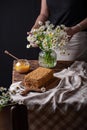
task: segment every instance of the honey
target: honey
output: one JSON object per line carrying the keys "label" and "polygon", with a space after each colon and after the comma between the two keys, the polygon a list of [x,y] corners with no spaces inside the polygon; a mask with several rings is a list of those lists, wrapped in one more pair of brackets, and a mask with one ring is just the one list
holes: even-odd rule
{"label": "honey", "polygon": [[30,67],[30,62],[29,64],[28,60],[24,59],[20,59],[16,62],[15,66],[15,70],[20,73],[27,73],[29,71]]}

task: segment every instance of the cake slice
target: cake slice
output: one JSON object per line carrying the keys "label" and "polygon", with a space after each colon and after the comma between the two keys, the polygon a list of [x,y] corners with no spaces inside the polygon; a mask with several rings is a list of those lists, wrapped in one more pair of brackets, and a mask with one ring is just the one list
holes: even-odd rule
{"label": "cake slice", "polygon": [[25,74],[24,81],[24,86],[27,87],[32,88],[36,88],[36,89],[40,88],[45,85],[45,83],[49,81],[49,80],[53,78],[53,70],[51,69],[40,67],[38,67],[38,68],[34,70],[26,75]]}

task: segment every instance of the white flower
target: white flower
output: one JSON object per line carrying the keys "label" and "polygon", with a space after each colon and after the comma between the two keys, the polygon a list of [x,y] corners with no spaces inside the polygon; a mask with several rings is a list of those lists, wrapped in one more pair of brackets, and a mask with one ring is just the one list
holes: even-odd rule
{"label": "white flower", "polygon": [[30,48],[32,46],[29,44],[27,44],[27,48]]}
{"label": "white flower", "polygon": [[68,37],[69,37],[65,31],[64,32],[65,26],[63,25],[57,26],[55,27],[52,23],[51,25],[50,21],[46,21],[44,25],[40,20],[39,23],[40,27],[36,29],[32,29],[31,33],[30,34],[27,38],[27,41],[28,39],[30,45],[27,45],[27,48],[30,48],[31,46],[33,47],[37,46],[41,48],[39,49],[45,50],[54,49],[58,47],[62,50],[64,50],[64,48],[66,45],[68,41]]}
{"label": "white flower", "polygon": [[38,23],[40,26],[44,24],[42,23],[44,22],[40,21]]}
{"label": "white flower", "polygon": [[5,106],[9,104],[9,103],[13,103],[13,102],[10,95],[9,91],[5,88],[4,87],[0,87],[0,109]]}
{"label": "white flower", "polygon": [[46,90],[45,86],[44,88],[43,86],[41,89],[42,92],[45,92]]}

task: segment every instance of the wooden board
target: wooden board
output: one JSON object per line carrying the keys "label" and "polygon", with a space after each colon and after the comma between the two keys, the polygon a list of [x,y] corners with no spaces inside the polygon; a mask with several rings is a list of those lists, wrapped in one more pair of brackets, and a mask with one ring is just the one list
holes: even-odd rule
{"label": "wooden board", "polygon": [[[46,90],[47,92],[50,88],[51,89],[55,87],[59,84],[60,80],[59,78],[53,77],[53,78],[44,84],[42,85],[44,86],[40,86],[38,89],[34,87],[29,87],[25,87],[25,90],[27,88],[28,91],[35,91],[38,92],[36,91],[42,92],[41,89],[42,88],[44,87]],[[23,86],[24,86],[24,83],[22,81],[20,85]]]}

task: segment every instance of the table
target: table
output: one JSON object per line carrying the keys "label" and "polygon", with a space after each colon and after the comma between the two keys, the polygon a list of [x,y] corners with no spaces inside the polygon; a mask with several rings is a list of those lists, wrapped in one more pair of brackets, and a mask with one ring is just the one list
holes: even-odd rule
{"label": "table", "polygon": [[[32,111],[30,108],[28,111],[29,115],[28,113],[29,130],[77,130],[75,129],[82,130],[87,130],[87,121],[86,123],[87,117],[87,106],[83,107],[82,107],[78,110],[75,109],[75,104],[69,104],[67,109],[65,110],[67,111],[63,111],[63,108],[65,104],[63,102],[62,104],[60,103],[58,104],[58,108],[54,111],[52,111],[50,102],[46,104],[43,108],[38,111],[36,111],[36,110],[38,106],[37,105],[34,109],[32,106]],[[65,68],[69,67],[73,62],[74,61],[58,61],[57,67],[53,68],[55,72],[60,71]],[[12,82],[16,82],[22,80],[25,74],[20,74],[15,71],[14,67],[15,61],[14,61],[13,65],[12,78]],[[29,61],[31,65],[31,71],[39,66],[37,60],[29,60]]]}
{"label": "table", "polygon": [[[58,71],[56,72],[60,71],[65,68],[69,67],[74,61],[58,61],[56,67],[53,68],[53,69],[55,72]],[[22,81],[25,75],[26,74],[21,74],[15,71],[15,70],[14,66],[16,62],[14,59],[13,65],[12,78],[12,84],[13,82]],[[31,71],[37,68],[39,65],[37,60],[29,60],[29,62],[31,66],[30,71]]]}
{"label": "table", "polygon": [[[16,71],[14,66],[15,66],[16,61],[14,59],[13,65],[12,78],[12,82],[15,82],[22,81],[24,77],[27,73],[25,74],[21,74]],[[58,72],[65,68],[69,67],[74,61],[58,61],[56,67],[52,68],[54,71],[54,72]],[[47,89],[48,90],[54,87],[59,83],[60,79],[56,78],[58,79],[54,78],[52,79],[51,80],[51,81],[45,84],[45,86]],[[28,73],[34,70],[38,67],[39,67],[38,61],[36,60],[29,60],[30,65],[31,65],[30,69]]]}

